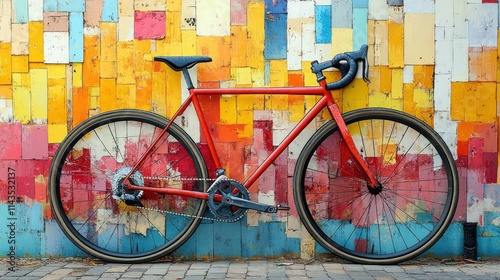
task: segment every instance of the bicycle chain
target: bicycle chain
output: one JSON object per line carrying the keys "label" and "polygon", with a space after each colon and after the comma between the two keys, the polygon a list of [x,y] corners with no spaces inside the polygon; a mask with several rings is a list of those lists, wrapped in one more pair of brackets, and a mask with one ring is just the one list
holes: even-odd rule
{"label": "bicycle chain", "polygon": [[[212,218],[203,216],[192,215],[188,214],[175,212],[164,210],[152,208],[137,206],[134,208],[147,210],[152,211],[164,214],[169,214],[186,217],[212,221],[221,222],[226,222],[228,223],[235,222],[243,218],[243,216],[240,217],[236,219],[231,220],[223,219]],[[177,178],[174,180],[183,181],[214,181],[217,179],[203,178],[185,178],[177,179]],[[144,176],[145,179],[156,180],[171,180],[172,178],[165,177],[151,176]]]}

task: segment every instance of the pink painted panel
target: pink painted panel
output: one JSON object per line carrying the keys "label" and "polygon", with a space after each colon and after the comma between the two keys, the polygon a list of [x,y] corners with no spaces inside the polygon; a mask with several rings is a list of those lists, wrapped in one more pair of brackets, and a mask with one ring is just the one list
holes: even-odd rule
{"label": "pink painted panel", "polygon": [[134,38],[139,39],[161,39],[165,37],[166,33],[166,15],[165,11],[135,11],[134,16]]}
{"label": "pink painted panel", "polygon": [[22,131],[22,159],[48,159],[48,130],[46,125],[24,125]]}
{"label": "pink painted panel", "polygon": [[6,123],[0,123],[0,159],[20,159],[22,152],[22,127],[21,123],[8,124]]}

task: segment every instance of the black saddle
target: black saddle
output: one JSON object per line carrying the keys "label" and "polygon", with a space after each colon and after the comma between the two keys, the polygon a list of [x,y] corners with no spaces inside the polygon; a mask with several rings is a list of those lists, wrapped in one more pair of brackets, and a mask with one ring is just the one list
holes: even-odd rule
{"label": "black saddle", "polygon": [[183,69],[188,69],[194,66],[198,63],[209,62],[213,61],[210,57],[204,56],[156,56],[155,58],[154,56],[154,61],[164,62],[165,63],[174,70],[176,71],[180,71]]}

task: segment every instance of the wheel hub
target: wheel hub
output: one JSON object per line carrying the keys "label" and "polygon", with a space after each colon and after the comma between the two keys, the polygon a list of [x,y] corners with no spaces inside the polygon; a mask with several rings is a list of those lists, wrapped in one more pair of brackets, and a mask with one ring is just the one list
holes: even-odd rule
{"label": "wheel hub", "polygon": [[[113,194],[112,197],[117,200],[122,200],[128,205],[140,205],[139,199],[142,195],[143,191],[139,190],[135,190],[125,191],[123,188],[123,182],[132,169],[131,167],[126,167],[117,171],[113,177],[112,182],[112,190]],[[139,186],[144,186],[144,178],[140,172],[136,171],[129,177],[129,181],[133,184]]]}
{"label": "wheel hub", "polygon": [[367,186],[368,189],[371,194],[376,195],[380,194],[382,192],[383,188],[382,184],[378,183],[376,186],[372,187],[368,185]]}

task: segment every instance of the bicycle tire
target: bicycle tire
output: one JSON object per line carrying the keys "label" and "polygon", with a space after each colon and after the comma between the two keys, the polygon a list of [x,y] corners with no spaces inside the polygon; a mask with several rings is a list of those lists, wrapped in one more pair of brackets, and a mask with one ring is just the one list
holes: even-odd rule
{"label": "bicycle tire", "polygon": [[[162,257],[178,248],[193,234],[200,222],[206,208],[206,200],[148,192],[144,192],[139,199],[144,208],[139,205],[127,205],[126,200],[119,198],[126,193],[138,198],[140,193],[126,192],[121,188],[121,181],[168,123],[167,119],[154,113],[137,110],[117,110],[100,114],[88,119],[73,129],[62,142],[56,152],[50,169],[49,184],[49,192],[50,202],[55,219],[66,236],[79,248],[90,255],[108,262],[125,263],[140,263],[154,260]],[[173,187],[205,192],[207,188],[207,170],[200,151],[192,139],[177,125],[173,123],[151,154],[131,177],[135,184],[143,184],[150,187],[162,187],[162,183]]]}
{"label": "bicycle tire", "polygon": [[340,136],[337,125],[333,120],[326,123],[307,142],[298,159],[294,175],[294,198],[300,218],[307,230],[321,246],[331,253],[356,263],[369,264],[396,264],[413,258],[423,253],[438,241],[452,221],[457,204],[459,191],[457,170],[452,156],[446,144],[432,128],[415,117],[396,110],[381,108],[365,108],[346,113],[344,119],[361,156],[383,188],[370,191],[367,181],[360,172]]}

